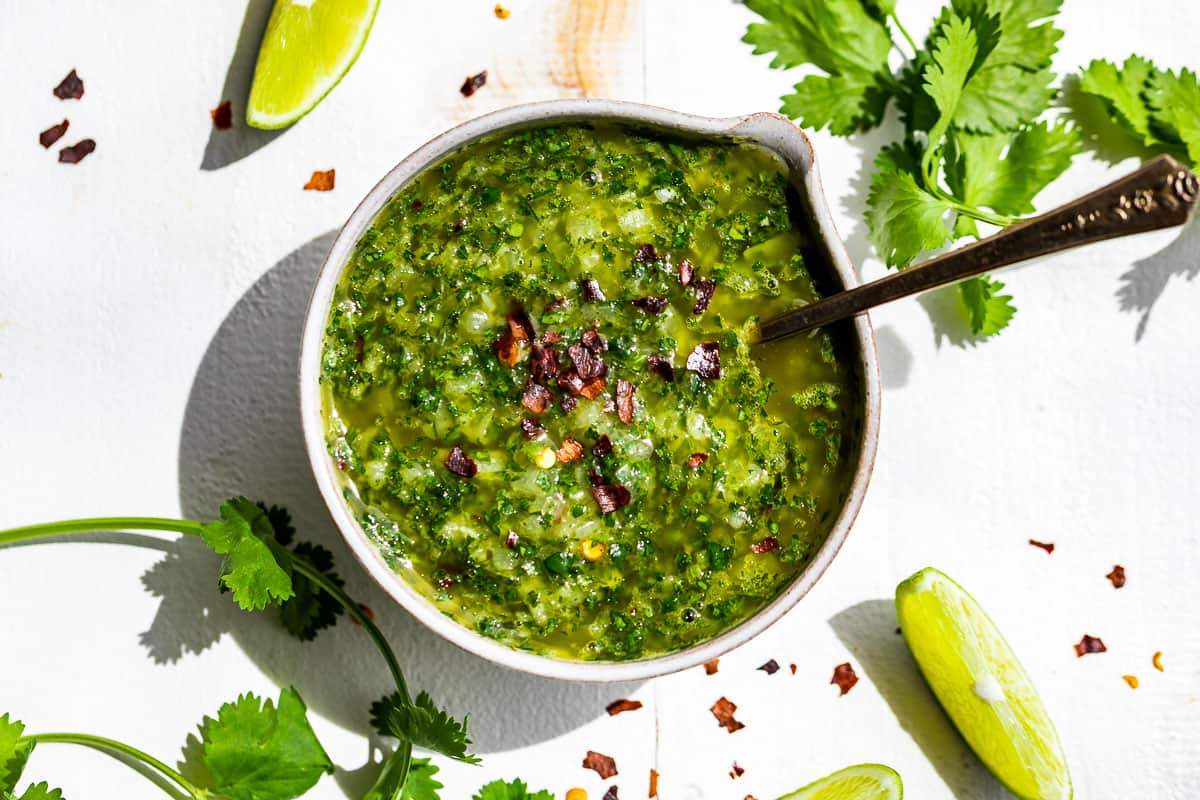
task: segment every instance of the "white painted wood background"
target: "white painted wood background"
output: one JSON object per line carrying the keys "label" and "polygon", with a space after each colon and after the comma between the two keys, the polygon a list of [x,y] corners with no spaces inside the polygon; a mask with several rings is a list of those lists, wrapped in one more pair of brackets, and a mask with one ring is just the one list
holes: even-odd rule
{"label": "white painted wood background", "polygon": [[[898,580],[933,563],[963,582],[994,615],[1034,676],[1065,740],[1079,798],[1193,798],[1200,779],[1200,539],[1197,522],[1200,369],[1195,322],[1200,296],[1200,226],[1076,252],[1005,274],[1020,310],[1009,332],[980,346],[957,344],[938,299],[902,302],[875,313],[886,389],[881,453],[869,499],[847,547],[814,592],[771,631],[724,659],[716,677],[698,670],[638,685],[582,687],[519,676],[465,655],[433,637],[372,588],[338,541],[316,496],[299,440],[294,381],[298,329],[312,279],[331,235],[372,183],[416,145],[456,122],[509,103],[560,96],[607,95],[717,116],[769,109],[795,77],[771,70],[738,41],[751,14],[729,0],[666,0],[582,5],[561,0],[507,0],[513,16],[499,22],[485,0],[384,4],[369,43],[351,74],[313,114],[280,136],[212,131],[207,111],[228,96],[239,115],[267,0],[176,3],[0,1],[0,526],[94,514],[210,515],[226,493],[242,492],[292,506],[305,535],[333,546],[353,592],[374,607],[414,685],[470,717],[483,767],[443,764],[444,798],[466,798],[487,779],[518,776],[558,794],[580,785],[598,800],[604,784],[578,765],[589,748],[616,757],[621,798],[645,797],[649,768],[657,767],[665,800],[768,799],[849,762],[882,761],[900,770],[912,798],[998,798],[1007,796],[962,744],[921,683],[895,629],[889,598]],[[296,685],[310,704],[318,733],[342,772],[319,783],[311,798],[355,797],[370,780],[366,706],[388,686],[382,665],[361,631],[345,623],[310,645],[290,641],[269,619],[242,614],[214,591],[212,559],[160,536],[136,548],[96,539],[0,551],[0,705],[39,730],[83,730],[125,739],[171,762],[198,719],[241,691]],[[1171,66],[1195,66],[1200,4],[1165,1],[1065,0],[1059,70],[1136,51]],[[869,158],[896,130],[894,118],[884,130],[849,141],[815,135],[825,183],[851,251],[869,278],[883,272],[866,247],[861,219]],[[33,757],[27,775],[62,785],[70,798],[155,798],[158,790],[121,766],[92,752],[46,745]],[[63,166],[36,144],[37,132],[69,115],[67,143],[92,135],[99,149],[80,166]],[[1042,208],[1092,187],[1124,169],[1085,156],[1041,198]],[[736,702],[747,728],[730,736],[706,710],[722,694]],[[49,90],[74,66],[87,84],[82,101],[60,102]],[[903,20],[917,34],[937,8],[934,0],[901,0]],[[849,659],[863,680],[844,698],[828,683],[833,665]],[[299,190],[313,169],[337,168],[337,189],[328,195]],[[1070,647],[1086,632],[1103,637],[1109,652],[1078,660]],[[492,78],[471,100],[457,94],[463,76],[487,67]],[[645,709],[608,719],[603,705],[623,695],[643,700]],[[1115,562],[1126,565],[1129,584],[1118,592],[1103,578]],[[769,677],[753,668],[770,658],[799,666]],[[1025,544],[1030,536],[1058,544],[1052,557]],[[1154,650],[1164,651],[1165,673],[1149,665]],[[734,782],[727,773],[735,759],[747,772]],[[1120,680],[1126,672],[1142,678],[1135,692]]]}

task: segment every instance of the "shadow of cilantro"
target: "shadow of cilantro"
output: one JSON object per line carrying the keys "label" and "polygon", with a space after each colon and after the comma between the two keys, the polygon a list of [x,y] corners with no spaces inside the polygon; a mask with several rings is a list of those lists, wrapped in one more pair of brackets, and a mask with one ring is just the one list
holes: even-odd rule
{"label": "shadow of cilantro", "polygon": [[1200,272],[1200,222],[1195,216],[1183,229],[1180,235],[1162,250],[1134,264],[1131,269],[1120,276],[1120,284],[1115,294],[1121,311],[1140,315],[1135,332],[1135,341],[1140,341],[1144,337],[1153,308],[1173,278],[1181,278],[1189,282],[1194,280]]}
{"label": "shadow of cilantro", "polygon": [[904,731],[913,739],[955,797],[961,800],[1010,796],[975,756],[942,710],[920,673],[902,637],[896,633],[897,623],[893,602],[889,599],[873,599],[858,603],[835,614],[829,621],[834,633],[846,647],[888,704]]}

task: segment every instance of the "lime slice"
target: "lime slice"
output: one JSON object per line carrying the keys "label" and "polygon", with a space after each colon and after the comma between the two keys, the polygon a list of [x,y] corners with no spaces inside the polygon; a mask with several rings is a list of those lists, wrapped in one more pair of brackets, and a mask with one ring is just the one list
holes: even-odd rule
{"label": "lime slice", "polygon": [[376,0],[276,0],[260,46],[246,113],[247,124],[255,128],[274,129],[289,126],[314,108],[338,83],[354,63],[366,42],[380,2]]}
{"label": "lime slice", "polygon": [[878,764],[860,764],[839,770],[779,799],[784,800],[899,800],[904,796],[900,775],[890,767]]}
{"label": "lime slice", "polygon": [[971,748],[1002,783],[1023,800],[1063,800],[1072,796],[1071,780],[1057,733],[1031,680],[995,624],[967,592],[941,572],[927,567],[901,583],[896,590],[896,611],[905,640],[932,691]]}

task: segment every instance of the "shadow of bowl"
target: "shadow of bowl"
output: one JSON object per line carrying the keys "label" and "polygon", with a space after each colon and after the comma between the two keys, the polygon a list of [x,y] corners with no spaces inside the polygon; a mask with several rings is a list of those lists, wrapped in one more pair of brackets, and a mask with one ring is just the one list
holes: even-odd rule
{"label": "shadow of bowl", "polygon": [[[208,519],[231,493],[288,507],[300,536],[332,550],[350,594],[373,609],[414,690],[426,690],[459,716],[469,712],[476,753],[491,753],[523,747],[558,736],[603,714],[606,702],[633,693],[637,684],[581,684],[534,677],[500,667],[456,648],[426,629],[401,609],[362,571],[329,518],[310,469],[301,434],[296,370],[303,319],[316,275],[334,237],[331,232],[307,242],[271,268],[240,299],[222,323],[204,355],[188,399],[179,448],[180,502],[187,517]],[[247,654],[278,684],[296,686],[311,710],[351,730],[369,733],[368,705],[390,690],[391,680],[383,662],[361,630],[344,620],[309,644],[290,638],[270,613],[246,614],[215,592],[216,563],[211,554],[184,541],[143,579],[151,592],[162,597],[159,614],[142,641],[156,660],[167,661],[205,648],[228,631]]]}

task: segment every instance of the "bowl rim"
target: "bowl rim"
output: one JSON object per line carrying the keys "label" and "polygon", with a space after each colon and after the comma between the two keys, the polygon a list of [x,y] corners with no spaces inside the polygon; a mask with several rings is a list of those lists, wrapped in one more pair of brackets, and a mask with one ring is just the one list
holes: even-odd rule
{"label": "bowl rim", "polygon": [[852,320],[863,390],[863,422],[858,444],[858,462],[841,509],[819,551],[787,588],[756,613],[717,636],[681,650],[634,661],[575,661],[515,649],[477,633],[446,615],[389,566],[359,524],[342,495],[325,440],[320,381],[321,352],[327,320],[338,281],[359,239],[390,198],[424,169],[464,145],[497,133],[556,123],[591,120],[627,123],[709,139],[746,139],[781,157],[789,167],[791,181],[809,205],[817,234],[829,256],[836,277],[846,289],[858,284],[857,274],[834,224],[820,181],[812,146],[806,135],[787,118],[767,112],[724,118],[703,117],[638,103],[593,99],[550,100],[512,106],[467,121],[432,138],[398,163],[366,194],[337,234],[317,276],[304,321],[299,368],[300,411],[305,447],[319,490],[335,524],[361,566],[391,598],[432,631],[467,652],[512,669],[544,677],[589,682],[642,680],[696,666],[718,657],[758,635],[795,606],[825,572],[846,539],[863,502],[877,452],[881,390],[874,333],[866,313]]}

